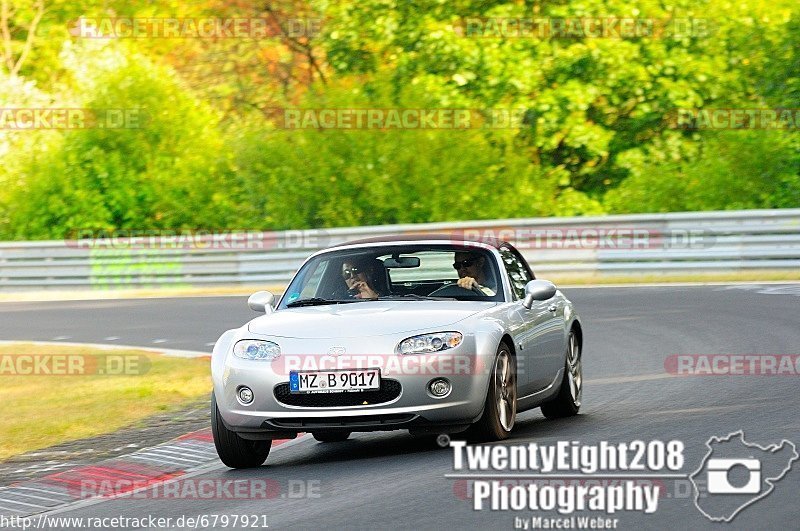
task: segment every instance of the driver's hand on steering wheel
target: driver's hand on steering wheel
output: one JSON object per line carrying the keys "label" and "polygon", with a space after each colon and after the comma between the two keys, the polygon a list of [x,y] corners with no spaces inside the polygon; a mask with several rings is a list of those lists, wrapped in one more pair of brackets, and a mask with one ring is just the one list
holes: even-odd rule
{"label": "driver's hand on steering wheel", "polygon": [[485,295],[490,296],[494,296],[495,292],[491,289],[487,287],[482,286],[472,277],[466,276],[457,280],[457,285],[462,288],[470,290],[477,291]]}
{"label": "driver's hand on steering wheel", "polygon": [[473,289],[480,288],[480,286],[476,280],[472,277],[467,276],[459,279],[458,278],[457,285],[462,288],[471,290]]}

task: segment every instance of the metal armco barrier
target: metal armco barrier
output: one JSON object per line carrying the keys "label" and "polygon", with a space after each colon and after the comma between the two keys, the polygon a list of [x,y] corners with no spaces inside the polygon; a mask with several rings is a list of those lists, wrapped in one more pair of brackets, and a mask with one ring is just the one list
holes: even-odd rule
{"label": "metal armco barrier", "polygon": [[700,272],[729,272],[753,270],[800,270],[800,209],[763,210],[494,220],[268,232],[236,231],[225,233],[133,231],[112,235],[78,231],[75,241],[0,242],[0,291],[89,288],[96,289],[231,285],[271,285],[285,283],[309,254],[331,245],[362,238],[403,234],[448,233],[455,239],[495,236],[515,244],[530,262],[538,276],[559,275],[604,276],[645,274],[649,275]]}

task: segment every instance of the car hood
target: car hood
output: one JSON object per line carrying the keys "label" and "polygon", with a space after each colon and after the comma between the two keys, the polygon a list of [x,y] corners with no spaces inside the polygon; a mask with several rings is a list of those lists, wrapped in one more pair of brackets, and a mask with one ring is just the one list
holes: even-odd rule
{"label": "car hood", "polygon": [[363,336],[374,336],[440,329],[447,327],[485,310],[496,306],[497,302],[437,301],[370,301],[344,304],[336,304],[285,309],[254,319],[248,325],[248,330],[255,334],[279,337],[296,338],[347,338]]}

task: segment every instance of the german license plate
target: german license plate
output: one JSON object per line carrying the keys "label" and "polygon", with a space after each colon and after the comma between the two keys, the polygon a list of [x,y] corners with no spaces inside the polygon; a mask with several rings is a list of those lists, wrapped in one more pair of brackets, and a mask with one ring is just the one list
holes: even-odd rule
{"label": "german license plate", "polygon": [[291,371],[289,383],[291,393],[321,393],[354,392],[380,389],[380,369],[365,369],[360,370],[320,371]]}

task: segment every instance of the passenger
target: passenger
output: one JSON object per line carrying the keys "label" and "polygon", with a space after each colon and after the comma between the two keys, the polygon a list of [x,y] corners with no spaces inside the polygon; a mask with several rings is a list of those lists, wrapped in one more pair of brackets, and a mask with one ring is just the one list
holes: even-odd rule
{"label": "passenger", "polygon": [[363,299],[374,299],[379,297],[380,295],[374,286],[378,285],[377,279],[377,275],[386,273],[378,269],[378,263],[373,260],[352,260],[348,259],[342,265],[342,276],[352,297]]}

